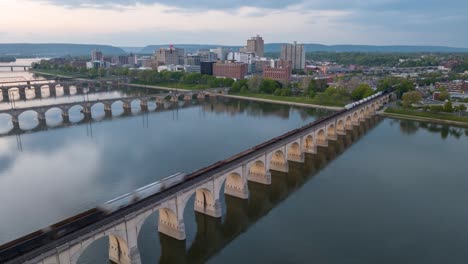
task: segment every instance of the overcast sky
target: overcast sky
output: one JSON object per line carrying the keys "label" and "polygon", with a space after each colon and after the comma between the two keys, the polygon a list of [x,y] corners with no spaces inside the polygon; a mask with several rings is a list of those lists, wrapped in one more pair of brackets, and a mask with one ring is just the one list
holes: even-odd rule
{"label": "overcast sky", "polygon": [[0,0],[0,43],[26,42],[43,43],[79,43],[108,44],[118,46],[144,46],[150,44],[207,44],[243,45],[249,36],[262,35],[266,43],[296,41],[303,43],[342,44],[367,44],[390,45],[400,44],[417,45],[442,45],[458,47],[468,47],[468,0],[272,0],[139,0]]}

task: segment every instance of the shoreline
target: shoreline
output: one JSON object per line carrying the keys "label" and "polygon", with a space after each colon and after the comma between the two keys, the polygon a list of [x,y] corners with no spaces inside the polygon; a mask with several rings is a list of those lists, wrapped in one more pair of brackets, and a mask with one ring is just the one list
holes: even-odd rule
{"label": "shoreline", "polygon": [[459,126],[468,127],[468,123],[464,122],[448,120],[433,118],[423,117],[408,115],[401,114],[387,113],[383,112],[381,113],[377,113],[382,116],[391,118],[402,119],[427,122],[443,124],[450,125],[454,125]]}

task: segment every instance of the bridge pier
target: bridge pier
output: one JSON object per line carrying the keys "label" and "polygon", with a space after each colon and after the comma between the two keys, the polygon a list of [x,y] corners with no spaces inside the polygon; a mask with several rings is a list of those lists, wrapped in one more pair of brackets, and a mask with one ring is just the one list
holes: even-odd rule
{"label": "bridge pier", "polygon": [[49,90],[51,98],[52,97],[56,97],[56,86],[49,86]]}
{"label": "bridge pier", "polygon": [[205,95],[200,93],[197,95],[197,99],[202,100],[204,100],[205,99]]}
{"label": "bridge pier", "polygon": [[131,106],[130,102],[123,102],[123,106],[124,114],[131,114]]}
{"label": "bridge pier", "polygon": [[83,94],[84,93],[83,88],[82,86],[78,85],[76,87],[76,93],[79,94]]}
{"label": "bridge pier", "polygon": [[148,110],[148,101],[145,99],[140,99],[140,107],[142,112],[147,112]]}
{"label": "bridge pier", "polygon": [[8,89],[2,89],[2,94],[3,100],[4,102],[8,102],[9,100],[9,96]]}
{"label": "bridge pier", "polygon": [[19,89],[20,100],[26,100],[26,93],[25,89]]}
{"label": "bridge pier", "polygon": [[20,130],[19,119],[17,115],[13,115],[12,114],[11,119],[13,126],[13,130],[17,131]]}
{"label": "bridge pier", "polygon": [[91,110],[88,106],[84,106],[86,107],[83,107],[82,113],[84,114],[84,120],[86,121],[90,121],[92,119],[92,115]]}
{"label": "bridge pier", "polygon": [[184,100],[187,101],[191,101],[192,99],[192,95],[191,94],[187,94],[184,96]]}
{"label": "bridge pier", "polygon": [[36,87],[34,88],[35,94],[35,98],[41,98],[42,96],[41,87]]}
{"label": "bridge pier", "polygon": [[64,95],[70,95],[70,86],[66,84],[65,85],[64,83],[63,88]]}
{"label": "bridge pier", "polygon": [[105,117],[108,118],[112,117],[112,110],[111,105],[107,104],[105,104],[104,107]]}
{"label": "bridge pier", "polygon": [[38,116],[37,117],[39,122],[39,126],[42,127],[46,127],[47,125],[46,119],[45,112],[38,112]]}

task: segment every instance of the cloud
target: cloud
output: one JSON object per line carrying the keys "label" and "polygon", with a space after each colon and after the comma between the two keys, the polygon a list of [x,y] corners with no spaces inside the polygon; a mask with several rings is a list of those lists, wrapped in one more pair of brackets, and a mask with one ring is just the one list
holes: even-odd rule
{"label": "cloud", "polygon": [[101,1],[89,0],[48,0],[48,2],[59,5],[70,7],[92,7],[111,8],[117,6],[134,6],[138,4],[145,4],[147,5],[158,4],[180,8],[184,9],[213,10],[213,9],[222,10],[244,7],[253,7],[275,9],[280,9],[292,5],[301,3],[301,0],[259,0],[255,1],[247,0],[232,0],[228,1],[210,0],[198,0],[194,1],[186,0],[137,0],[139,1],[131,0],[105,0]]}

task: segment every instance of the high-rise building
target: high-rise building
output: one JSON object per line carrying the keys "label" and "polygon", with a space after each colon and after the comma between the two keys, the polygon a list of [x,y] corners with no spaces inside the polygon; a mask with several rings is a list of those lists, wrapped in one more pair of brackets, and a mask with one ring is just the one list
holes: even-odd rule
{"label": "high-rise building", "polygon": [[282,45],[281,54],[281,59],[285,61],[290,61],[292,65],[292,69],[297,70],[301,70],[305,69],[305,52],[304,45],[302,44],[298,44],[295,40],[293,44],[286,44]]}
{"label": "high-rise building", "polygon": [[94,49],[93,51],[92,49],[91,56],[91,60],[94,61],[103,61],[103,53],[98,49]]}
{"label": "high-rise building", "polygon": [[232,50],[229,48],[221,47],[217,47],[219,48],[211,49],[210,48],[210,52],[212,52],[216,54],[218,59],[221,60],[226,60],[228,55]]}
{"label": "high-rise building", "polygon": [[201,55],[197,55],[189,54],[190,55],[185,55],[184,61],[184,65],[195,65],[199,66],[201,61],[200,56]]}
{"label": "high-rise building", "polygon": [[256,56],[261,57],[265,56],[264,55],[264,42],[263,38],[258,35],[257,36],[250,38],[252,39],[247,40],[247,44],[246,49],[248,52],[252,52],[256,54]]}
{"label": "high-rise building", "polygon": [[198,50],[197,53],[200,57],[200,61],[202,62],[206,62],[213,61],[217,60],[218,58],[217,54],[206,49],[200,49],[202,50]]}
{"label": "high-rise building", "polygon": [[159,50],[155,51],[155,57],[158,62],[167,65],[174,65],[183,64],[184,50],[185,49],[174,48],[172,45],[168,48],[160,48]]}

